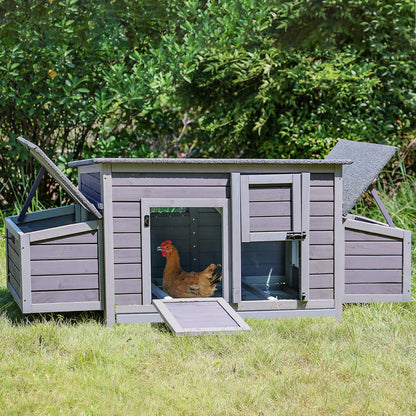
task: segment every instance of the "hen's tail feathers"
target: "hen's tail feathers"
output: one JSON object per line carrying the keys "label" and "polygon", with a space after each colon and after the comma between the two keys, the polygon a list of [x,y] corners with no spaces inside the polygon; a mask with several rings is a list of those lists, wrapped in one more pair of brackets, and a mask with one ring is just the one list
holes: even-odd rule
{"label": "hen's tail feathers", "polygon": [[218,263],[212,273],[211,284],[213,286],[217,284],[221,281],[222,277],[222,265]]}

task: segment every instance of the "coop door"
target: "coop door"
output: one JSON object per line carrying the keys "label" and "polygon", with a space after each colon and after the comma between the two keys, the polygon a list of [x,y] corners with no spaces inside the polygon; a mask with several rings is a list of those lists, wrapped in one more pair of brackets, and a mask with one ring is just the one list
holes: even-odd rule
{"label": "coop door", "polygon": [[239,268],[234,275],[234,294],[233,298],[235,302],[274,299],[286,299],[309,300],[309,173],[292,174],[248,175],[234,176],[232,185],[234,194],[238,194],[235,188],[239,184],[241,216],[239,223],[241,231],[241,242],[239,247],[234,246],[234,250],[239,250],[240,257]]}
{"label": "coop door", "polygon": [[142,199],[141,203],[142,221],[142,254],[143,296],[144,304],[152,304],[152,299],[163,298],[168,294],[162,292],[163,286],[163,272],[166,260],[156,248],[169,239],[178,251],[182,270],[198,272],[204,269],[211,264],[222,264],[222,280],[217,286],[214,297],[223,297],[228,300],[228,201],[224,199],[206,199],[202,198],[188,199],[161,199]]}

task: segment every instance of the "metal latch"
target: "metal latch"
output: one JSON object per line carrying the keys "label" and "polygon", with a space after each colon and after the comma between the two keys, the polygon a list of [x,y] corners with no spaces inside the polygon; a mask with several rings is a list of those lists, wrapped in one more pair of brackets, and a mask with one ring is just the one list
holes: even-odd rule
{"label": "metal latch", "polygon": [[306,237],[306,232],[304,231],[300,232],[288,232],[286,238],[288,240],[304,240]]}
{"label": "metal latch", "polygon": [[150,226],[150,217],[149,215],[145,215],[144,218],[144,227],[146,227],[146,228]]}

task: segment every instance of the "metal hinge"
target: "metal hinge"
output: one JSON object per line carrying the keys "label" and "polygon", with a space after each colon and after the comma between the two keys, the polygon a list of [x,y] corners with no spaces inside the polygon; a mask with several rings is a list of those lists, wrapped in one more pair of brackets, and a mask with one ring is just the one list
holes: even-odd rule
{"label": "metal hinge", "polygon": [[286,238],[288,240],[304,240],[306,237],[306,232],[302,231],[303,232],[288,232]]}

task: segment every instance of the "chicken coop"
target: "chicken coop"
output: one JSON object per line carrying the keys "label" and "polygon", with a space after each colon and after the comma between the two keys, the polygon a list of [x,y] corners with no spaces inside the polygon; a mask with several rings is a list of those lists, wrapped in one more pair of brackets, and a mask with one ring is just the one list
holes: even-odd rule
{"label": "chicken coop", "polygon": [[[202,333],[206,331],[247,329],[244,318],[269,318],[303,316],[326,316],[341,317],[343,302],[410,301],[410,232],[396,227],[371,184],[395,152],[394,147],[340,140],[325,159],[304,160],[212,159],[91,159],[72,162],[71,166],[78,168],[79,186],[75,187],[36,145],[18,138],[40,164],[40,171],[21,214],[6,219],[8,289],[24,313],[104,310],[107,324],[164,321],[178,333]],[[165,240],[171,240],[179,252],[181,268],[187,271],[199,271],[213,263],[222,265],[222,279],[213,297],[204,299],[172,299],[163,289],[162,278],[166,260],[156,248]],[[27,206],[45,171],[52,175],[74,201],[73,205],[26,214]],[[369,187],[386,220],[386,224],[350,214],[356,202]]]}

